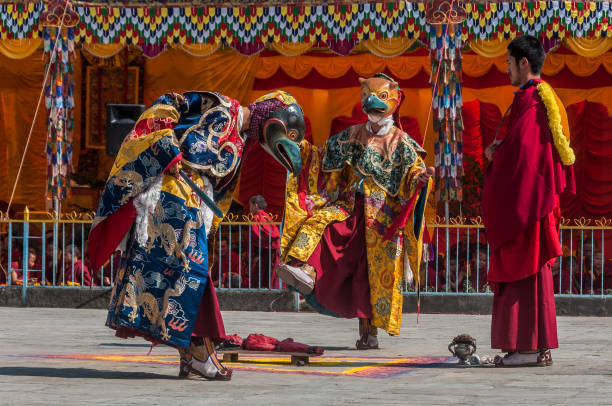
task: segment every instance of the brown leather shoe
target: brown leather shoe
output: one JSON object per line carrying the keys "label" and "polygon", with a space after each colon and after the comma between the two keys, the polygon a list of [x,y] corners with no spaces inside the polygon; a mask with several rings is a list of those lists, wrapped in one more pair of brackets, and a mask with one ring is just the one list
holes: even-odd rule
{"label": "brown leather shoe", "polygon": [[185,359],[181,358],[180,360],[179,373],[179,375],[178,373],[179,378],[186,378],[188,377],[190,372],[189,367],[189,363],[190,362]]}
{"label": "brown leather shoe", "polygon": [[552,355],[550,350],[545,350],[541,351],[538,358],[538,362],[543,362],[547,366],[551,366],[553,363]]}
{"label": "brown leather shoe", "polygon": [[358,350],[362,350],[377,349],[379,348],[377,337],[369,334],[363,334],[360,339],[356,341],[356,347]]}

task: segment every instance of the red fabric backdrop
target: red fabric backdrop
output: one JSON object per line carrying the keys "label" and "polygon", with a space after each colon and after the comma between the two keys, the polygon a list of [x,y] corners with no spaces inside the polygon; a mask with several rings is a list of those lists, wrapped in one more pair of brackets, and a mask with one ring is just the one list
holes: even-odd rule
{"label": "red fabric backdrop", "polygon": [[[471,157],[480,164],[484,164],[486,160],[484,156],[484,148],[493,141],[501,118],[501,113],[496,105],[489,103],[485,103],[478,100],[474,100],[469,102],[464,103],[463,108],[464,132],[463,130],[463,154]],[[505,137],[506,126],[502,125],[500,129],[500,138]]]}
{"label": "red fabric backdrop", "polygon": [[[595,225],[594,221],[603,217],[608,219],[612,218],[612,120],[606,107],[598,103],[584,101],[570,106],[567,110],[571,131],[571,144],[576,154],[576,162],[574,166],[576,189],[576,195],[561,195],[561,201],[562,213],[564,217],[573,219],[583,217],[591,219],[591,225]],[[612,258],[612,232],[605,232],[604,237],[604,253],[606,258]],[[601,231],[595,231],[593,235],[597,247],[601,246]],[[591,238],[591,232],[584,232],[584,238]],[[568,244],[566,234],[563,243]],[[575,239],[579,238],[579,234],[575,232]]]}
{"label": "red fabric backdrop", "polygon": [[[576,179],[576,195],[566,194],[561,196],[562,215],[566,218],[573,219],[584,217],[592,220],[591,225],[600,217],[612,218],[612,118],[604,105],[586,101],[567,107],[569,121],[571,129],[571,144],[576,154],[576,162],[574,168]],[[498,107],[492,104],[476,100],[464,103],[463,112],[464,124],[463,141],[464,155],[471,157],[485,169],[484,149],[494,138],[501,115]],[[612,257],[612,232],[605,235],[605,247],[606,257]],[[594,235],[598,245],[601,240],[601,233],[596,231]],[[502,137],[506,127],[504,123],[500,130]],[[455,243],[456,237],[452,236],[451,245]],[[586,232],[585,238],[590,237],[590,232]],[[563,238],[566,245],[570,243]],[[467,170],[466,177],[470,175]]]}
{"label": "red fabric backdrop", "polygon": [[588,218],[612,217],[612,119],[609,115],[607,109],[601,104],[585,101],[572,105],[567,109],[571,132],[571,144],[576,154],[575,172],[576,188],[576,195],[568,195],[562,196],[561,203],[564,217],[571,218],[578,218],[584,216]]}

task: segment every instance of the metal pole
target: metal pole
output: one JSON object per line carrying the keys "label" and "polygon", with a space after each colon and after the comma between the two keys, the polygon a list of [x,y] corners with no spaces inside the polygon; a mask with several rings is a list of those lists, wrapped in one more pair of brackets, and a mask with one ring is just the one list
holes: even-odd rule
{"label": "metal pole", "polygon": [[446,291],[448,292],[449,288],[450,278],[450,247],[449,240],[450,236],[449,227],[449,203],[447,200],[445,203],[445,223],[447,227],[445,232],[446,240],[445,245],[446,243],[446,254],[445,258],[446,268]]}
{"label": "metal pole", "polygon": [[23,242],[22,246],[23,250],[22,255],[23,259],[22,272],[22,303],[24,307],[26,304],[26,297],[28,278],[29,253],[29,249],[28,245],[29,241],[29,210],[27,206],[24,211],[23,236]]}

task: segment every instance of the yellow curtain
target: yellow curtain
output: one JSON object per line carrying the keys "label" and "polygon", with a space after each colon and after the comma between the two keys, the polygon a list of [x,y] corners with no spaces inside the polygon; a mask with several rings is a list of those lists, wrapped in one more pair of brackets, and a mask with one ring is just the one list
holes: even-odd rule
{"label": "yellow curtain", "polygon": [[416,38],[411,39],[407,38],[403,38],[391,38],[379,40],[370,39],[364,42],[365,48],[374,55],[385,58],[389,58],[399,56],[405,52],[416,42]]}
{"label": "yellow curtain", "polygon": [[108,58],[114,56],[122,50],[124,46],[123,44],[111,44],[89,43],[84,43],[83,48],[91,54],[97,57],[102,58]]}
{"label": "yellow curtain", "polygon": [[[208,56],[216,52],[220,45],[216,43],[214,44],[180,44],[178,47],[186,52],[191,55],[197,57],[203,57]],[[177,47],[174,44],[173,43],[173,47]]]}
{"label": "yellow curtain", "polygon": [[612,39],[608,37],[603,37],[591,39],[566,37],[564,40],[564,44],[570,49],[578,55],[591,58],[601,56],[608,52],[612,47]]}
{"label": "yellow curtain", "polygon": [[10,39],[0,40],[0,54],[1,54],[11,59],[21,59],[26,58],[33,54],[42,44],[42,40],[39,38],[34,38],[30,39],[24,39],[18,40]]}
{"label": "yellow curtain", "polygon": [[511,40],[509,39],[507,40],[488,40],[484,41],[478,40],[473,40],[469,42],[470,48],[479,55],[488,58],[495,58],[507,55],[507,47]]}
{"label": "yellow curtain", "polygon": [[283,55],[288,56],[295,56],[300,55],[306,52],[312,48],[312,43],[301,43],[272,43],[272,48]]}
{"label": "yellow curtain", "polygon": [[[294,79],[302,79],[315,69],[323,76],[329,78],[339,78],[346,74],[351,68],[361,76],[370,76],[387,68],[398,79],[408,79],[414,77],[421,69],[429,75],[431,67],[429,56],[401,56],[393,58],[384,58],[367,53],[344,56],[322,57],[301,55],[289,58],[284,56],[263,57],[258,59],[255,75],[257,79],[266,79],[272,77],[280,68]],[[575,75],[585,77],[593,74],[602,64],[608,72],[612,74],[612,52],[595,58],[587,58],[579,55],[551,53],[547,57],[543,69],[544,75],[553,76],[566,67]],[[472,77],[479,77],[484,75],[494,66],[501,72],[506,72],[507,66],[506,56],[487,57],[472,53],[463,55],[462,68],[465,74]]]}
{"label": "yellow curtain", "polygon": [[560,72],[565,66],[573,73],[578,76],[587,77],[595,73],[602,64],[608,72],[612,72],[612,54],[605,54],[605,55],[593,58],[589,58],[577,55],[565,54],[548,54],[542,71],[545,75],[552,76]]}
{"label": "yellow curtain", "polygon": [[[108,58],[113,56],[120,52],[125,46],[125,44],[110,44],[88,43],[84,43],[83,48],[91,54],[100,58]],[[180,49],[193,56],[198,57],[203,57],[208,56],[216,52],[219,48],[219,44],[188,44],[173,44],[169,47],[176,49]]]}
{"label": "yellow curtain", "polygon": [[[584,77],[591,76],[601,65],[610,73],[612,73],[612,53],[607,53],[598,57],[592,58],[571,54],[562,54],[552,53],[547,55],[542,71],[546,76],[553,76],[559,73],[562,69],[566,67],[574,74],[578,76]],[[464,54],[462,61],[462,69],[465,74],[472,77],[480,77],[487,73],[493,65],[501,72],[506,72],[507,68],[507,63],[506,56],[499,56],[494,58],[490,58],[475,54]]]}
{"label": "yellow curtain", "polygon": [[[497,66],[502,61],[497,61],[502,57],[494,58],[487,58],[479,55],[473,54],[467,54],[463,55],[462,62],[462,69],[465,74],[472,77],[480,77],[486,74],[493,66]],[[505,56],[503,62],[505,65]]]}
{"label": "yellow curtain", "polygon": [[[578,55],[585,57],[592,58],[602,56],[612,48],[612,39],[608,37],[603,37],[590,39],[574,37],[566,37],[563,41],[566,46]],[[507,47],[511,40],[489,40],[485,41],[477,40],[470,41],[469,45],[472,50],[481,56],[489,58],[494,58],[507,55]]]}
{"label": "yellow curtain", "polygon": [[297,79],[302,79],[314,69],[326,78],[339,78],[346,74],[351,68],[361,76],[371,76],[388,68],[397,79],[408,79],[416,75],[422,69],[429,74],[430,68],[429,56],[402,56],[389,59],[365,53],[345,56],[322,57],[301,55],[289,58],[283,56],[263,57],[258,59],[255,75],[257,79],[266,79],[272,77],[280,67],[291,77]]}

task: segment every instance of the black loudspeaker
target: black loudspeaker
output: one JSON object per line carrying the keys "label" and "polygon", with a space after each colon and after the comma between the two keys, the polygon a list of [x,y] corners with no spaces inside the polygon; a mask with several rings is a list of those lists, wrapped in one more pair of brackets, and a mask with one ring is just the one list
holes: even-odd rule
{"label": "black loudspeaker", "polygon": [[106,104],[106,153],[110,156],[116,156],[124,139],[132,129],[140,116],[145,111],[145,106],[138,104]]}

